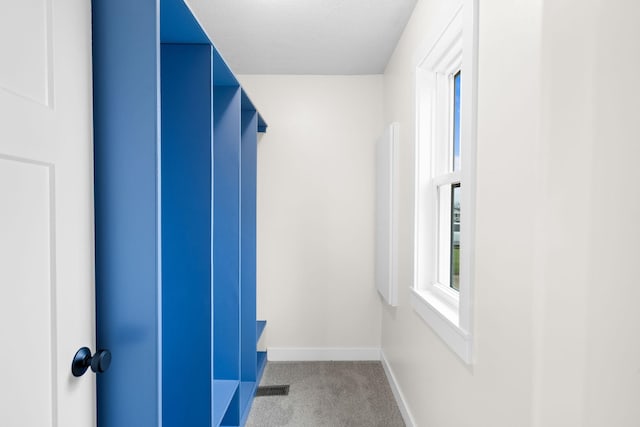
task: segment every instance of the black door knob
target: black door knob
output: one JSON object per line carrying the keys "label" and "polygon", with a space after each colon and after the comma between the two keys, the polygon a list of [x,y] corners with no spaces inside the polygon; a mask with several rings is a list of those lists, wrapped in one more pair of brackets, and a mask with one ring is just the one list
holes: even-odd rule
{"label": "black door knob", "polygon": [[111,354],[109,350],[99,350],[91,359],[90,365],[93,372],[98,373],[102,373],[106,371],[110,367],[111,361]]}
{"label": "black door knob", "polygon": [[76,377],[82,376],[90,366],[93,373],[103,373],[108,369],[111,363],[111,355],[110,351],[105,349],[99,350],[92,356],[90,349],[86,347],[83,347],[78,350],[73,359],[72,364],[72,374]]}

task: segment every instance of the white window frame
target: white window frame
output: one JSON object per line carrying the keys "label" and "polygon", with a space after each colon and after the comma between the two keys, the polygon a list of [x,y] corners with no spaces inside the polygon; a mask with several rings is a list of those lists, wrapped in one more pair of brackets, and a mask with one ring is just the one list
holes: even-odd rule
{"label": "white window frame", "polygon": [[[411,294],[411,303],[415,310],[464,362],[473,364],[473,294],[475,230],[476,101],[477,87],[477,0],[466,0],[445,27],[440,36],[416,57],[416,130],[415,153],[415,203],[414,282]],[[460,182],[461,217],[460,226],[460,262],[459,293],[449,286],[448,260],[438,255],[450,250],[450,204],[439,202],[438,189],[442,186]],[[443,166],[452,164],[453,75],[461,70],[460,127],[460,169],[453,172]]]}

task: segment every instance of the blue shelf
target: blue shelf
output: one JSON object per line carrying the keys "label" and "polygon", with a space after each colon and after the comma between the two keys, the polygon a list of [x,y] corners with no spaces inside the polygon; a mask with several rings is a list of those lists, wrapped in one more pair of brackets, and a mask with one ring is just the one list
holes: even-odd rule
{"label": "blue shelf", "polygon": [[259,341],[262,334],[266,326],[267,321],[265,320],[258,320],[257,323],[257,327],[256,332],[257,330],[256,339],[256,343]]}
{"label": "blue shelf", "polygon": [[[211,414],[211,318],[212,314],[211,297],[211,144],[212,136],[211,93],[211,47],[200,44],[163,44],[161,46],[161,112],[162,116],[161,167],[162,320],[163,426],[200,425],[209,421]],[[197,349],[191,357],[191,363],[184,364],[183,348]]]}
{"label": "blue shelf", "polygon": [[240,390],[240,425],[244,426],[247,420],[253,401],[257,387],[258,382],[241,382],[239,390]]}
{"label": "blue shelf", "polygon": [[263,374],[265,368],[267,363],[267,352],[265,352],[261,351],[257,352],[257,383],[259,384]]}
{"label": "blue shelf", "polygon": [[213,421],[212,426],[219,426],[239,386],[239,381],[229,380],[213,380]]}

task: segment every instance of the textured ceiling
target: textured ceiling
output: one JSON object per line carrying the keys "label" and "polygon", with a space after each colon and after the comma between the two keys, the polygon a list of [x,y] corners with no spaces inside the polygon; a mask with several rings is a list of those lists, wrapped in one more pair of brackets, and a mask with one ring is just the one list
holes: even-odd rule
{"label": "textured ceiling", "polygon": [[329,75],[382,74],[409,18],[417,0],[186,0],[208,34],[235,73],[242,74],[308,74]]}

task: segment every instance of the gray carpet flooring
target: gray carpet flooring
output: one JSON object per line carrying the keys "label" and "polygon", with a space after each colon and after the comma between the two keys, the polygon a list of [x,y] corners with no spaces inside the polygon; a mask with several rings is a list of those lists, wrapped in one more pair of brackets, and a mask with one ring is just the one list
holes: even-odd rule
{"label": "gray carpet flooring", "polygon": [[268,362],[261,385],[290,385],[289,396],[261,396],[255,398],[246,426],[251,427],[314,427],[318,426],[335,427],[401,427],[405,426],[380,362]]}

